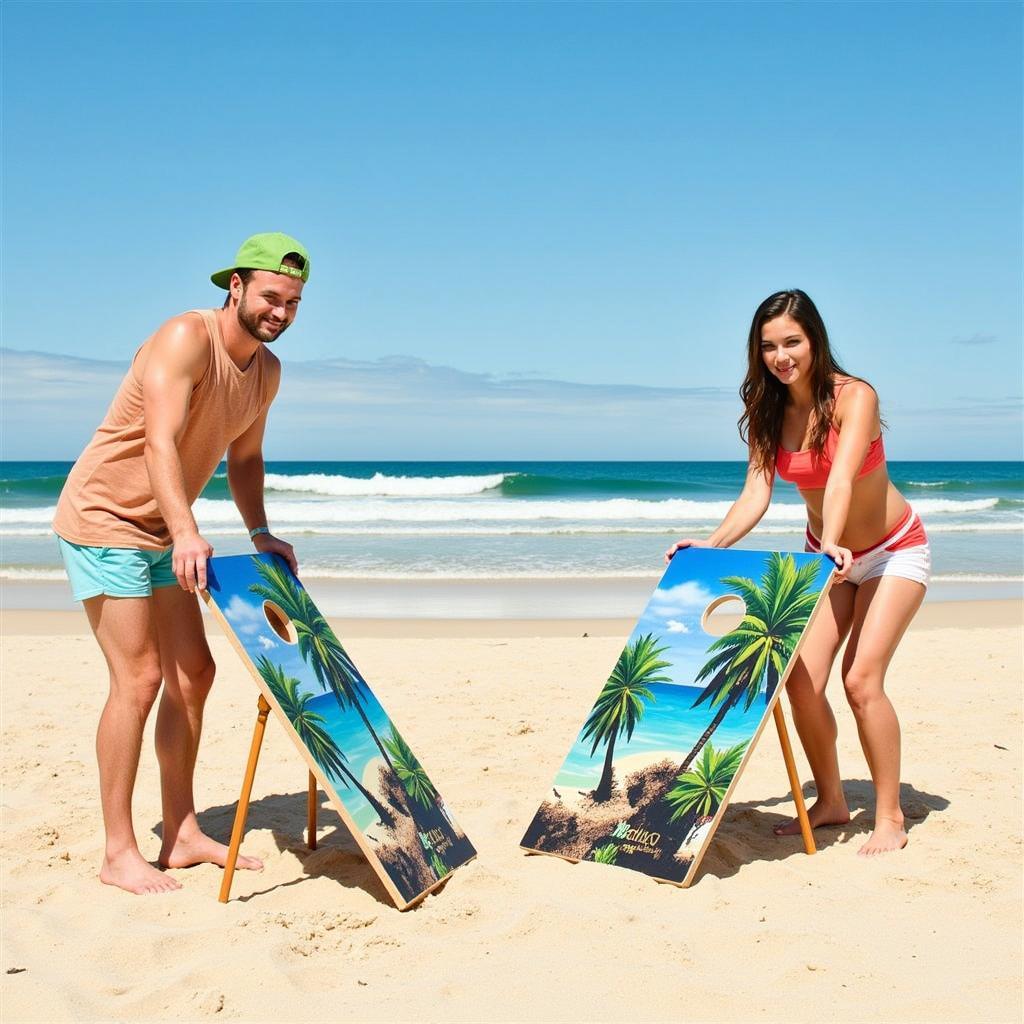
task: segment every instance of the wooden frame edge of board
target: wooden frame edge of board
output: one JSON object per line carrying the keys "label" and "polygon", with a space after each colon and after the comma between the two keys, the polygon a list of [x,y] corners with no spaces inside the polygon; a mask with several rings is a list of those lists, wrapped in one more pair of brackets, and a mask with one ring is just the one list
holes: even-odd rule
{"label": "wooden frame edge of board", "polygon": [[425,898],[438,890],[448,884],[455,872],[473,861],[477,859],[478,854],[474,853],[471,857],[460,863],[457,867],[452,869],[448,874],[438,880],[429,887],[420,893],[409,902],[397,908],[403,912],[412,909],[422,902]]}
{"label": "wooden frame edge of board", "polygon": [[695,880],[695,875],[728,806],[735,788],[768,722],[773,716],[774,708],[780,699],[806,637],[831,589],[834,578],[833,571],[820,593],[818,599],[795,647],[784,672],[779,680],[772,698],[767,704],[761,720],[735,773],[714,817],[710,828],[701,846],[695,855],[680,886],[688,889]]}
{"label": "wooden frame edge of board", "polygon": [[574,865],[582,863],[581,859],[571,857],[552,851],[547,851],[525,846],[521,842],[518,848],[528,855],[545,856],[560,860]]}
{"label": "wooden frame edge of board", "polygon": [[255,668],[248,654],[237,639],[233,629],[214,599],[206,590],[200,592],[225,634],[246,667],[272,712],[332,805],[399,911],[408,910],[440,886],[447,882],[457,868],[408,901],[404,899],[361,831],[355,824],[333,786],[327,779],[298,736],[291,723],[283,713],[266,684]]}

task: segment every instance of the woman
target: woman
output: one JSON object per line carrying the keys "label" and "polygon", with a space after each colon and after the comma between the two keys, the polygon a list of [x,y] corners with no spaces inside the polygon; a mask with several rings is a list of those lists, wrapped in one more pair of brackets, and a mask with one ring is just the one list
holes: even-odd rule
{"label": "woman", "polygon": [[[846,824],[850,818],[841,783],[836,748],[837,724],[824,693],[832,663],[844,639],[849,636],[842,667],[843,681],[876,791],[875,828],[859,852],[869,856],[903,848],[907,841],[900,801],[900,731],[896,715],[884,689],[884,675],[897,645],[923,599],[930,574],[930,553],[922,522],[887,477],[877,395],[868,383],[841,370],[831,353],[825,325],[807,294],[797,290],[774,293],[758,307],[749,333],[747,374],[741,392],[745,407],[739,426],[751,452],[744,490],[708,540],[681,540],[667,551],[667,559],[686,546],[728,547],[747,534],[760,520],[770,504],[774,474],[796,484],[807,507],[807,550],[828,554],[836,566],[833,586],[805,639],[787,684],[794,720],[817,786],[817,800],[808,813],[812,827]],[[775,828],[778,835],[797,834],[800,825],[794,820]]]}

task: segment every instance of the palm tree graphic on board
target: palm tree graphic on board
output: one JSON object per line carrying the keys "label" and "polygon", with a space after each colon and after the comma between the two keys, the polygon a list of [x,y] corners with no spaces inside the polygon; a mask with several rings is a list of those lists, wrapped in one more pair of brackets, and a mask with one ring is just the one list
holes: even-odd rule
{"label": "palm tree graphic on board", "polygon": [[391,724],[391,736],[383,741],[392,756],[396,772],[408,795],[427,809],[435,805],[438,793],[418,759],[394,725]]}
{"label": "palm tree graphic on board", "polygon": [[610,842],[593,850],[592,854],[592,858],[596,863],[612,864],[616,863],[619,847],[615,844]]}
{"label": "palm tree graphic on board", "polygon": [[250,585],[250,591],[278,605],[295,627],[299,652],[322,684],[330,689],[343,709],[353,708],[359,715],[391,772],[395,774],[395,768],[387,751],[369,720],[363,705],[365,683],[327,622],[307,594],[276,561],[266,562],[254,556],[254,566],[265,583]]}
{"label": "palm tree graphic on board", "polygon": [[341,780],[346,787],[354,786],[384,823],[392,823],[395,817],[359,781],[347,766],[347,757],[323,726],[326,719],[307,707],[314,694],[298,692],[299,680],[287,676],[282,668],[270,662],[265,656],[260,656],[256,667],[298,735],[317,763],[328,776]]}
{"label": "palm tree graphic on board", "polygon": [[697,682],[712,677],[692,707],[705,703],[720,709],[680,766],[679,773],[684,774],[730,710],[745,696],[745,710],[749,709],[763,688],[770,701],[819,596],[814,584],[819,571],[819,562],[810,562],[798,570],[791,554],[771,553],[759,584],[744,577],[725,577],[720,581],[745,601],[746,613],[739,626],[714,642],[707,650],[714,653],[697,675]]}
{"label": "palm tree graphic on board", "polygon": [[593,795],[594,801],[606,801],[611,797],[613,777],[613,754],[617,737],[625,731],[628,742],[643,714],[646,700],[652,702],[656,699],[649,688],[649,684],[671,681],[669,676],[657,674],[671,664],[658,658],[668,647],[658,647],[652,633],[638,638],[624,648],[612,673],[600,694],[584,726],[582,740],[593,739],[591,757],[602,743],[608,744],[601,778]]}
{"label": "palm tree graphic on board", "polygon": [[673,822],[691,813],[695,816],[692,829],[687,841],[700,826],[712,819],[720,806],[741,762],[749,741],[744,741],[724,751],[717,751],[709,741],[703,749],[702,756],[695,767],[677,777],[675,786],[668,791],[665,798],[672,807],[672,814],[669,820]]}

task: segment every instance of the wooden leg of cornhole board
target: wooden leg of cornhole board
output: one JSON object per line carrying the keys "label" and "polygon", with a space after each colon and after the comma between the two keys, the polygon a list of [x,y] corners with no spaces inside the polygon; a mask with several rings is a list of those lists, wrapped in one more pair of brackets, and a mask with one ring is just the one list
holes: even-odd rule
{"label": "wooden leg of cornhole board", "polygon": [[314,850],[318,847],[316,835],[317,831],[317,784],[316,779],[312,772],[309,772],[308,787],[307,845],[310,850]]}
{"label": "wooden leg of cornhole board", "polygon": [[774,718],[788,774],[806,854],[813,854],[817,851],[803,796],[780,699],[774,706]]}
{"label": "wooden leg of cornhole board", "polygon": [[223,903],[228,902],[233,877],[245,825],[253,782],[270,707],[261,693],[258,699],[258,715],[253,737],[239,801],[237,807],[219,899]]}

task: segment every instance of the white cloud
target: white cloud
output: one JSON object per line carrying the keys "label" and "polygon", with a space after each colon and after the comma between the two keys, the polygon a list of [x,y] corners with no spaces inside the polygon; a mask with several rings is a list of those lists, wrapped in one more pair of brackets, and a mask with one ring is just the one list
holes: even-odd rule
{"label": "white cloud", "polygon": [[275,641],[264,635],[257,636],[257,641],[262,649],[265,651],[270,650],[277,646]]}
{"label": "white cloud", "polygon": [[659,618],[678,621],[687,614],[701,614],[714,598],[713,594],[697,581],[687,581],[667,588],[659,588],[652,597],[648,610],[649,615]]}
{"label": "white cloud", "polygon": [[225,616],[237,633],[250,636],[254,635],[262,631],[268,624],[265,617],[260,609],[248,603],[240,596],[236,594],[231,599],[223,611]]}
{"label": "white cloud", "polygon": [[[371,362],[339,359],[284,363],[281,389],[271,412],[265,452],[268,458],[426,458],[643,458],[742,457],[734,426],[739,409],[734,387],[674,387],[586,384],[541,378],[467,372],[406,357],[390,357]],[[3,433],[6,458],[73,458],[88,443],[129,364],[7,349],[1,351],[3,362]]]}
{"label": "white cloud", "polygon": [[680,634],[686,634],[691,632],[691,629],[683,622],[673,619],[669,619],[666,623],[666,628],[669,633]]}
{"label": "white cloud", "polygon": [[[743,459],[747,455],[734,427],[741,409],[733,380],[722,387],[674,387],[579,383],[533,375],[469,372],[398,355],[373,361],[334,359],[289,362],[286,352],[281,389],[271,413],[264,454],[271,459],[672,459]],[[77,456],[94,432],[129,364],[130,352],[120,361],[101,361],[56,354],[0,349],[2,394],[0,434],[6,459],[69,459]],[[943,438],[945,458],[1020,458],[1020,398],[999,396],[966,399],[946,393],[931,396],[932,406],[895,391],[885,404],[898,459],[933,458],[936,435]],[[960,342],[984,346],[988,336],[980,335]],[[955,442],[950,440],[950,424],[957,427]]]}

